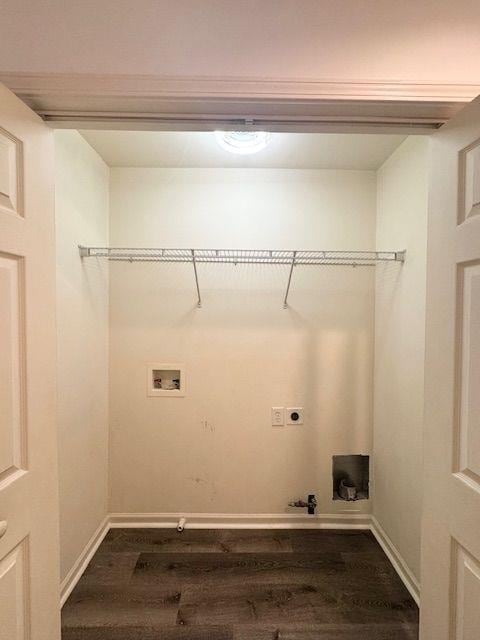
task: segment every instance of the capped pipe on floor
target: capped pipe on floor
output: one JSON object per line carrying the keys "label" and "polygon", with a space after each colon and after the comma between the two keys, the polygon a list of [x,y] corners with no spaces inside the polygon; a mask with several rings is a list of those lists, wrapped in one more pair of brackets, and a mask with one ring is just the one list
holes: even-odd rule
{"label": "capped pipe on floor", "polygon": [[177,529],[177,531],[181,533],[184,529],[186,524],[186,519],[185,517],[181,517],[178,522]]}

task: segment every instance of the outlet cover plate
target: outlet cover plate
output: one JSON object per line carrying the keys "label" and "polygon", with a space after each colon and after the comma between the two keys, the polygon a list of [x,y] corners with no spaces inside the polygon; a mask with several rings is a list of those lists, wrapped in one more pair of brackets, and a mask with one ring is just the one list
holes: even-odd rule
{"label": "outlet cover plate", "polygon": [[284,426],[285,422],[285,411],[284,407],[271,407],[271,426]]}

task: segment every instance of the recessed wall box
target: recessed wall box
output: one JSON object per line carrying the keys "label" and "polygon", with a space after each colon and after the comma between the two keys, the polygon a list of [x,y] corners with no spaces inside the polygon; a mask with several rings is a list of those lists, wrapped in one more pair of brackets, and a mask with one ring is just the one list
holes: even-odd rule
{"label": "recessed wall box", "polygon": [[176,363],[149,363],[147,366],[147,396],[158,397],[185,397],[185,365]]}
{"label": "recessed wall box", "polygon": [[333,490],[333,500],[340,500],[351,501],[364,500],[369,498],[369,466],[370,460],[368,455],[356,454],[350,455],[333,455],[332,462]]}

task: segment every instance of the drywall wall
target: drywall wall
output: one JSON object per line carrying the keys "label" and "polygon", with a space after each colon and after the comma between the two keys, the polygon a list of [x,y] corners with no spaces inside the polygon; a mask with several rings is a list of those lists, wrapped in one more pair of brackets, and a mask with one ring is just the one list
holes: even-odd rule
{"label": "drywall wall", "polygon": [[56,131],[55,136],[56,173],[57,324],[58,400],[60,507],[61,576],[65,578],[88,541],[107,513],[108,455],[108,266],[105,262],[93,260],[81,262],[77,244],[108,245],[109,170],[103,161],[76,131]]}
{"label": "drywall wall", "polygon": [[3,0],[0,27],[0,72],[55,73],[132,74],[164,76],[250,78],[261,80],[276,78],[286,79],[358,82],[451,83],[478,83],[479,38],[480,4],[474,0],[437,0],[433,2],[382,0],[345,0],[341,3],[322,0],[190,0],[137,0],[133,11],[131,0],[104,0],[100,3],[90,0],[76,3],[51,0],[47,3],[28,0]]}
{"label": "drywall wall", "polygon": [[377,248],[388,247],[407,250],[407,259],[403,266],[392,264],[377,267],[376,276],[375,328],[374,425],[374,484],[373,513],[415,576],[419,580],[420,556],[422,456],[424,384],[426,253],[428,138],[410,137],[399,147],[378,171]]}
{"label": "drywall wall", "polygon": [[[283,513],[292,499],[316,493],[320,512],[369,510],[368,502],[332,502],[332,454],[370,453],[372,437],[373,326],[374,322],[374,269],[349,267],[299,268],[294,272],[289,309],[282,306],[288,274],[288,266],[266,267],[255,265],[198,265],[204,307],[198,310],[192,265],[110,263],[110,417],[111,511],[121,512]],[[257,169],[141,169],[115,168],[111,170],[111,245],[116,246],[149,246],[211,248],[371,249],[375,244],[376,172]],[[187,389],[185,398],[147,397],[146,368],[148,362],[184,363]],[[271,406],[304,406],[305,425],[271,427]]]}

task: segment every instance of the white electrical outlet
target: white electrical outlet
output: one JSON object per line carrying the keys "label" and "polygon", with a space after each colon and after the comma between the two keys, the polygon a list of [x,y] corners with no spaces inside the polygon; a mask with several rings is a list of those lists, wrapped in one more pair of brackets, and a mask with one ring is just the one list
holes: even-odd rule
{"label": "white electrical outlet", "polygon": [[286,425],[303,425],[304,421],[304,416],[303,407],[291,407],[286,409]]}
{"label": "white electrical outlet", "polygon": [[284,426],[285,422],[285,411],[283,407],[272,407],[271,410],[271,422],[272,426]]}

